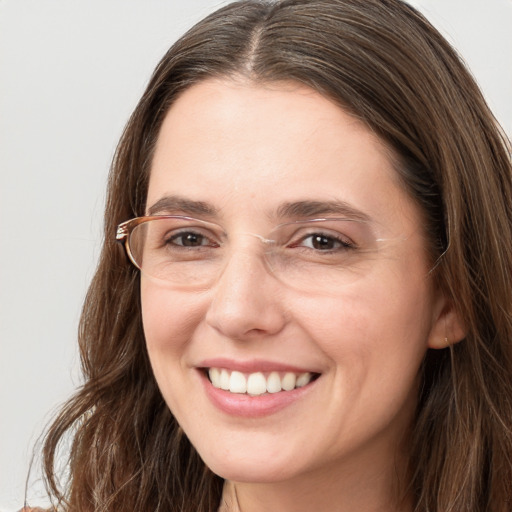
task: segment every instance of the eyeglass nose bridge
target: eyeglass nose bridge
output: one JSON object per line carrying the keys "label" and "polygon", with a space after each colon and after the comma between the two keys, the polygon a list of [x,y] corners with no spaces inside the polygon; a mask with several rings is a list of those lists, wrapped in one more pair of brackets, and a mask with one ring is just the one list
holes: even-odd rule
{"label": "eyeglass nose bridge", "polygon": [[255,237],[256,238],[265,245],[267,246],[271,246],[276,244],[276,242],[274,239],[270,239],[256,233],[248,232],[239,233],[242,235]]}
{"label": "eyeglass nose bridge", "polygon": [[[268,270],[273,273],[274,269],[272,268],[270,255],[272,254],[277,246],[277,241],[273,239],[263,236],[257,233],[249,232],[239,232],[235,238],[239,236],[243,237],[243,236],[256,238],[261,243],[263,247],[263,251],[255,251],[255,249],[252,245],[251,248],[247,247],[246,246],[245,251],[249,254],[263,259]],[[234,254],[244,249],[239,247],[237,248],[233,248],[229,251],[228,262],[232,258]]]}

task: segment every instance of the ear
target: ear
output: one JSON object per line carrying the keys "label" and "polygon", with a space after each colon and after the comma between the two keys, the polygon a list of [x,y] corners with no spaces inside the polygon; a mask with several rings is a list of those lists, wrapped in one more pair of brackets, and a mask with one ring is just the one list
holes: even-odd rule
{"label": "ear", "polygon": [[466,334],[466,328],[461,318],[460,314],[455,308],[452,300],[446,297],[444,293],[437,291],[438,295],[434,303],[433,314],[432,327],[429,334],[428,341],[428,347],[434,349],[442,349],[459,342],[465,338]]}

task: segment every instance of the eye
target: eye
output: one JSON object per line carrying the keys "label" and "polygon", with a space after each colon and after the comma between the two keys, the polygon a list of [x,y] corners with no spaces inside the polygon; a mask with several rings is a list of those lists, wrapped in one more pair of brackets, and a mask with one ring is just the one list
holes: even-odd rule
{"label": "eye", "polygon": [[296,247],[304,247],[318,251],[334,251],[354,248],[354,244],[349,239],[344,237],[341,235],[337,235],[322,233],[311,233],[292,245]]}
{"label": "eye", "polygon": [[218,245],[214,240],[201,233],[196,232],[192,231],[183,231],[178,233],[172,234],[166,240],[166,244],[171,245],[182,247],[189,247],[193,248],[198,247],[217,247]]}

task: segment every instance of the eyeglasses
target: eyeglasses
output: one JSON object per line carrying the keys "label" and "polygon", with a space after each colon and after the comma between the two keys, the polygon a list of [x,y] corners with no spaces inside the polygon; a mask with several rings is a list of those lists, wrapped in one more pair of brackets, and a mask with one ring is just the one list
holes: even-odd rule
{"label": "eyeglasses", "polygon": [[122,223],[117,228],[117,240],[123,244],[131,261],[145,275],[169,286],[182,289],[196,289],[212,286],[220,277],[234,251],[238,248],[254,246],[255,242],[269,272],[286,285],[305,291],[324,290],[336,290],[356,279],[367,271],[378,250],[378,244],[385,239],[377,239],[366,221],[342,218],[324,218],[278,224],[266,237],[251,233],[227,233],[223,227],[215,223],[184,216],[166,215],[138,217]]}

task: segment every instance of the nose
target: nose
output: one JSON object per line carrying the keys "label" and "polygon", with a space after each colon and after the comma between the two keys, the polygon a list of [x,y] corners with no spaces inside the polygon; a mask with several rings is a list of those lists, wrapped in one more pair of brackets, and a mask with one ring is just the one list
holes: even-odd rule
{"label": "nose", "polygon": [[239,340],[252,339],[256,337],[274,335],[281,331],[286,323],[286,316],[282,298],[283,288],[269,272],[263,259],[258,254],[243,252],[232,256],[212,290],[212,298],[206,316],[206,322],[212,327],[230,339]]}

